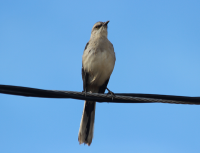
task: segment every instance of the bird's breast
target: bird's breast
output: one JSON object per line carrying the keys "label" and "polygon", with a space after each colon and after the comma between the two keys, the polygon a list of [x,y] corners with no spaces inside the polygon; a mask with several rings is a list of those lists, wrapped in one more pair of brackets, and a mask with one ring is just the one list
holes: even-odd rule
{"label": "bird's breast", "polygon": [[114,68],[115,62],[115,56],[114,51],[105,50],[101,50],[97,51],[92,49],[90,50],[85,50],[84,54],[83,55],[83,65],[84,69],[88,74],[89,72],[89,80],[88,80],[90,84],[94,85],[99,86],[103,85],[107,79],[109,79],[110,76]]}

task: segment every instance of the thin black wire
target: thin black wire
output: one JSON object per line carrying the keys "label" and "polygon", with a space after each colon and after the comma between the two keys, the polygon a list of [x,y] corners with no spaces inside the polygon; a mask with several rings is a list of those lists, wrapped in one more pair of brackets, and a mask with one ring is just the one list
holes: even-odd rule
{"label": "thin black wire", "polygon": [[85,96],[85,93],[81,92],[68,91],[54,90],[48,90],[33,88],[17,86],[5,85],[0,85],[0,93],[7,94],[24,96],[29,97],[50,98],[70,98],[82,100],[90,100],[100,102],[121,103],[161,103],[182,104],[190,104],[199,105],[200,103],[200,97],[196,97],[176,96],[168,95],[148,94],[143,94],[123,93],[115,93],[115,95],[114,96],[107,94],[87,93]]}

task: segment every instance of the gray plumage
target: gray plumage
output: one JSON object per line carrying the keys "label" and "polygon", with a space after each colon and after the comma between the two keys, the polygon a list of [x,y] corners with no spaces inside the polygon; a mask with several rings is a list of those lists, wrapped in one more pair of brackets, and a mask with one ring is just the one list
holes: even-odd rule
{"label": "gray plumage", "polygon": [[[109,21],[105,22],[98,22],[93,26],[90,39],[85,48],[82,59],[82,71],[83,87],[85,92],[100,93],[104,93],[106,89],[111,74],[114,68],[115,62],[115,56],[114,49],[112,44],[107,38],[107,25]],[[84,106],[78,137],[79,142],[80,144],[84,143],[88,145],[90,145],[92,141],[94,128],[95,110],[96,102],[92,101],[85,101]]]}

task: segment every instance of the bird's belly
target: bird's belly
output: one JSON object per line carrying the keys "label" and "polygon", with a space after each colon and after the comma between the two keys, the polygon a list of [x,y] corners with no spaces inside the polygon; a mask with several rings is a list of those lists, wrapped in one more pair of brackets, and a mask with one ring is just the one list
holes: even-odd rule
{"label": "bird's belly", "polygon": [[107,79],[109,79],[110,76],[114,68],[115,61],[115,57],[109,52],[105,51],[101,51],[97,52],[91,52],[83,62],[83,65],[87,73],[88,71],[89,75],[89,80],[88,80],[91,85],[100,86],[104,84]]}

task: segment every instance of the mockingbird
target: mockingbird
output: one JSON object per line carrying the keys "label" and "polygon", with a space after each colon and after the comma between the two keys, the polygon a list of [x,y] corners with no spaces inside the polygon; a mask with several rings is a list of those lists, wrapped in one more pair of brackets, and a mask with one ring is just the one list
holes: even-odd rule
{"label": "mockingbird", "polygon": [[[107,88],[107,85],[109,81],[109,79],[114,68],[116,57],[115,59],[115,54],[114,49],[112,43],[108,40],[107,35],[107,25],[109,21],[105,22],[99,22],[95,23],[92,29],[91,36],[89,42],[86,44],[84,52],[82,58],[82,72],[83,86],[83,90],[86,94],[86,92],[97,93],[104,93]],[[78,137],[78,140],[80,144],[84,143],[85,144],[90,145],[92,141],[94,128],[95,110],[96,102],[94,101],[85,101],[84,106]]]}

